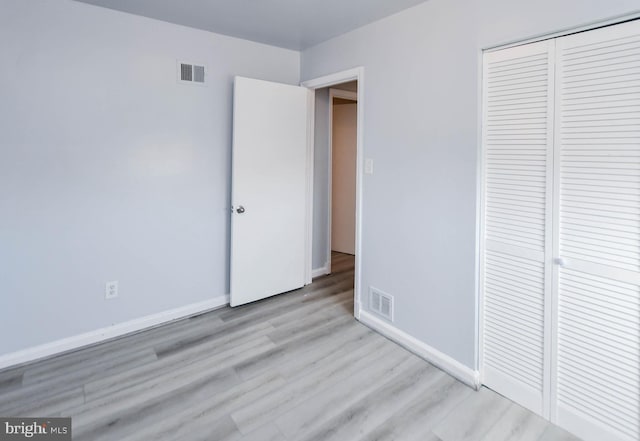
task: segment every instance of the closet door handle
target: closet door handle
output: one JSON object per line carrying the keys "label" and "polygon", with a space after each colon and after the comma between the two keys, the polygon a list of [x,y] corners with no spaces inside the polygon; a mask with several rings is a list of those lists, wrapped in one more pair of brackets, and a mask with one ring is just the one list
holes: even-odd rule
{"label": "closet door handle", "polygon": [[554,257],[554,264],[559,265],[557,266],[564,267],[566,264],[566,262],[564,258],[560,257],[556,257],[555,259]]}

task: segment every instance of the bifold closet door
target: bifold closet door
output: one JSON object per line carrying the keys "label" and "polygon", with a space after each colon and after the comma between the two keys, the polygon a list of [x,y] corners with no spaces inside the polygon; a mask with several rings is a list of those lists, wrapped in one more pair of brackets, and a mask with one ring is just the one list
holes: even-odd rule
{"label": "bifold closet door", "polygon": [[555,248],[559,261],[554,273],[557,308],[555,319],[553,400],[552,417],[559,424],[587,440],[640,440],[640,20],[559,38],[556,49],[556,126],[555,139],[556,169]]}
{"label": "bifold closet door", "polygon": [[484,384],[540,414],[544,414],[549,383],[548,360],[548,297],[551,286],[551,237],[548,233],[551,227],[552,186],[553,92],[553,73],[554,41],[545,41],[484,54],[483,73],[483,116],[484,174],[481,266],[482,318],[481,364]]}

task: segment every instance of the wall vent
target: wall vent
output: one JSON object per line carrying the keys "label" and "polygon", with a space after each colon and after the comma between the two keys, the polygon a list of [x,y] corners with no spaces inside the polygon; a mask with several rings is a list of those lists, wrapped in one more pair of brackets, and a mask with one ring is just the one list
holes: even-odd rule
{"label": "wall vent", "polygon": [[392,296],[370,286],[370,307],[371,311],[383,317],[392,322],[393,322],[393,302],[394,300]]}
{"label": "wall vent", "polygon": [[189,63],[178,61],[178,82],[185,84],[192,84],[205,85],[205,66],[196,64]]}
{"label": "wall vent", "polygon": [[205,79],[204,74],[205,76],[205,73],[204,66],[194,65],[193,68],[194,75],[193,76],[193,80],[196,82],[200,83],[204,83]]}

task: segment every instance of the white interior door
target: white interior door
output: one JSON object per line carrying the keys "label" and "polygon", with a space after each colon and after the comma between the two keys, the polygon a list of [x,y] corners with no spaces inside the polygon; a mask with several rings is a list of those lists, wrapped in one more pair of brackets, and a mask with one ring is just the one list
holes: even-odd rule
{"label": "white interior door", "polygon": [[553,132],[553,41],[545,41],[488,53],[484,55],[483,119],[484,170],[483,241],[481,270],[483,339],[481,357],[483,383],[537,413],[544,415],[547,411],[549,372],[548,348],[550,315],[548,298],[551,287],[550,259],[552,247],[551,235],[552,175],[551,171]]}
{"label": "white interior door", "polygon": [[308,151],[308,90],[300,87],[240,77],[236,77],[234,85],[234,118],[233,123],[230,297],[231,306],[236,306],[302,287],[305,283],[307,258],[306,254],[308,211],[307,193],[309,184]]}
{"label": "white interior door", "polygon": [[555,250],[559,260],[554,272],[557,304],[555,353],[556,375],[553,388],[555,421],[587,440],[640,440],[640,20],[559,38],[557,46],[556,115],[556,191]]}

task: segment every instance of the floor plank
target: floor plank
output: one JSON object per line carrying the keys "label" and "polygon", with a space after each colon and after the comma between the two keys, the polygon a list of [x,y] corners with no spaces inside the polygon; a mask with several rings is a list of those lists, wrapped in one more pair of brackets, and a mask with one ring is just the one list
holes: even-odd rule
{"label": "floor plank", "polygon": [[443,420],[436,427],[433,433],[444,441],[469,441],[482,439],[491,428],[506,411],[511,403],[496,393],[483,387],[478,393],[472,395],[458,406]]}
{"label": "floor plank", "polygon": [[432,432],[433,428],[460,403],[472,394],[472,390],[448,375],[443,374],[438,379],[436,383],[431,386],[429,392],[419,396],[410,401],[404,406],[398,407],[393,414],[370,433],[365,436],[362,440],[371,441],[395,440],[422,441],[428,439],[438,439]]}

